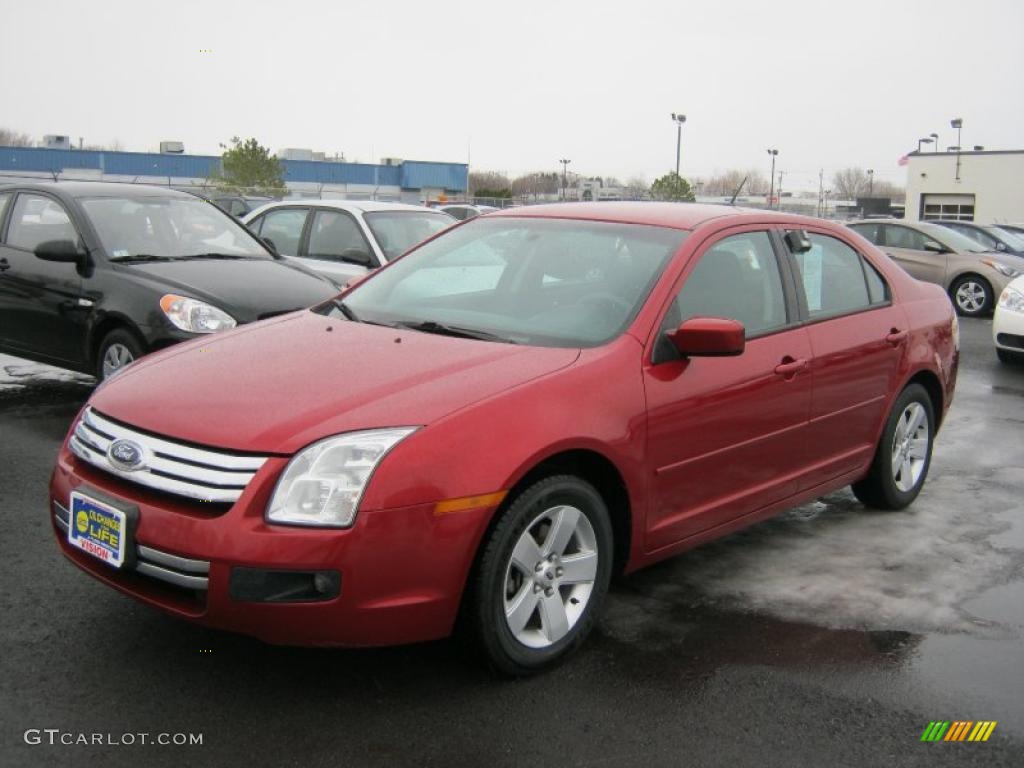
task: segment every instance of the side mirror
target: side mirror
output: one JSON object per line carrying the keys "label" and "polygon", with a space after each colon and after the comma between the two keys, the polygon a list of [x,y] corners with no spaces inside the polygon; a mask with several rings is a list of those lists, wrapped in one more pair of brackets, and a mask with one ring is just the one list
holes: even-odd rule
{"label": "side mirror", "polygon": [[743,325],[736,320],[714,317],[694,317],[684,322],[674,331],[667,332],[668,337],[679,353],[685,357],[695,357],[736,356],[742,354],[745,348],[745,330]]}
{"label": "side mirror", "polygon": [[35,249],[34,254],[39,259],[53,262],[72,263],[80,263],[86,253],[74,242],[70,240],[52,240],[40,243]]}
{"label": "side mirror", "polygon": [[801,230],[790,230],[785,234],[784,239],[790,251],[794,254],[798,254],[807,252],[811,250],[813,246],[805,231]]}
{"label": "side mirror", "polygon": [[369,268],[372,264],[371,255],[364,250],[357,248],[350,248],[341,252],[338,257],[340,260]]}
{"label": "side mirror", "polygon": [[1005,252],[1007,251],[1007,247],[1005,243],[1001,242],[997,242],[996,245],[996,250],[1000,252]]}
{"label": "side mirror", "polygon": [[924,243],[924,247],[926,251],[934,252],[941,254],[949,252],[944,246],[937,242],[932,240],[928,240]]}

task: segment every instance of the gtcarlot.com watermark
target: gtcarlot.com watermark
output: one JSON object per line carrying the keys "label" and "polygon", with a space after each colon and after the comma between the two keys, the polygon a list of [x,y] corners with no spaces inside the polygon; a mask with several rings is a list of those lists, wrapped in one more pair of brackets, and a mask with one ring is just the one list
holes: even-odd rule
{"label": "gtcarlot.com watermark", "polygon": [[52,728],[43,729],[26,729],[23,736],[25,743],[29,745],[72,746],[133,746],[144,745],[167,746],[194,746],[203,744],[203,733],[165,733],[134,732],[116,733],[111,732],[101,733],[92,733],[65,731]]}

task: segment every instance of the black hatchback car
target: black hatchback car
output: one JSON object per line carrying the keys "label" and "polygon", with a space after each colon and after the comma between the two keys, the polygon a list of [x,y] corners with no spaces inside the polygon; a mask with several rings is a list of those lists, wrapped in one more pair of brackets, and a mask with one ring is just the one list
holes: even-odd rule
{"label": "black hatchback car", "polygon": [[277,257],[239,222],[213,205],[187,193],[161,187],[97,182],[45,182],[0,187],[0,351],[106,378],[147,352],[206,334],[313,305],[340,292],[334,283]]}

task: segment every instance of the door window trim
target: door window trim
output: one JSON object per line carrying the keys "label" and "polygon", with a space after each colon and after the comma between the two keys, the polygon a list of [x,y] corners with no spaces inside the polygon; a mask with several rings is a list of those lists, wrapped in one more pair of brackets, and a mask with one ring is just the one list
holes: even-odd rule
{"label": "door window trim", "polygon": [[[777,225],[775,231],[778,242],[786,256],[785,261],[796,286],[796,293],[798,301],[800,320],[799,325],[803,327],[814,325],[818,323],[889,307],[893,306],[893,294],[891,285],[884,272],[859,248],[834,232],[812,227],[794,227],[790,225]],[[830,237],[838,240],[856,253],[860,258],[861,271],[869,301],[871,293],[867,281],[865,262],[872,267],[883,283],[886,299],[882,302],[871,304],[865,307],[844,311],[818,315],[811,317],[806,301],[806,296],[800,284],[803,280],[797,280],[799,271],[791,254],[783,239],[783,232],[798,228],[815,235]]]}

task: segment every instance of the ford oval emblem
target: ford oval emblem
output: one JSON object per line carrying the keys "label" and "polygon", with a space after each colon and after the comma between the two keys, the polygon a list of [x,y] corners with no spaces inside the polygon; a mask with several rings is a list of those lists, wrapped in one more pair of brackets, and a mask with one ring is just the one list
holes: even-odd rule
{"label": "ford oval emblem", "polygon": [[117,439],[112,442],[107,451],[107,457],[110,463],[116,468],[123,471],[135,471],[144,468],[144,455],[143,448],[138,444],[128,439]]}

